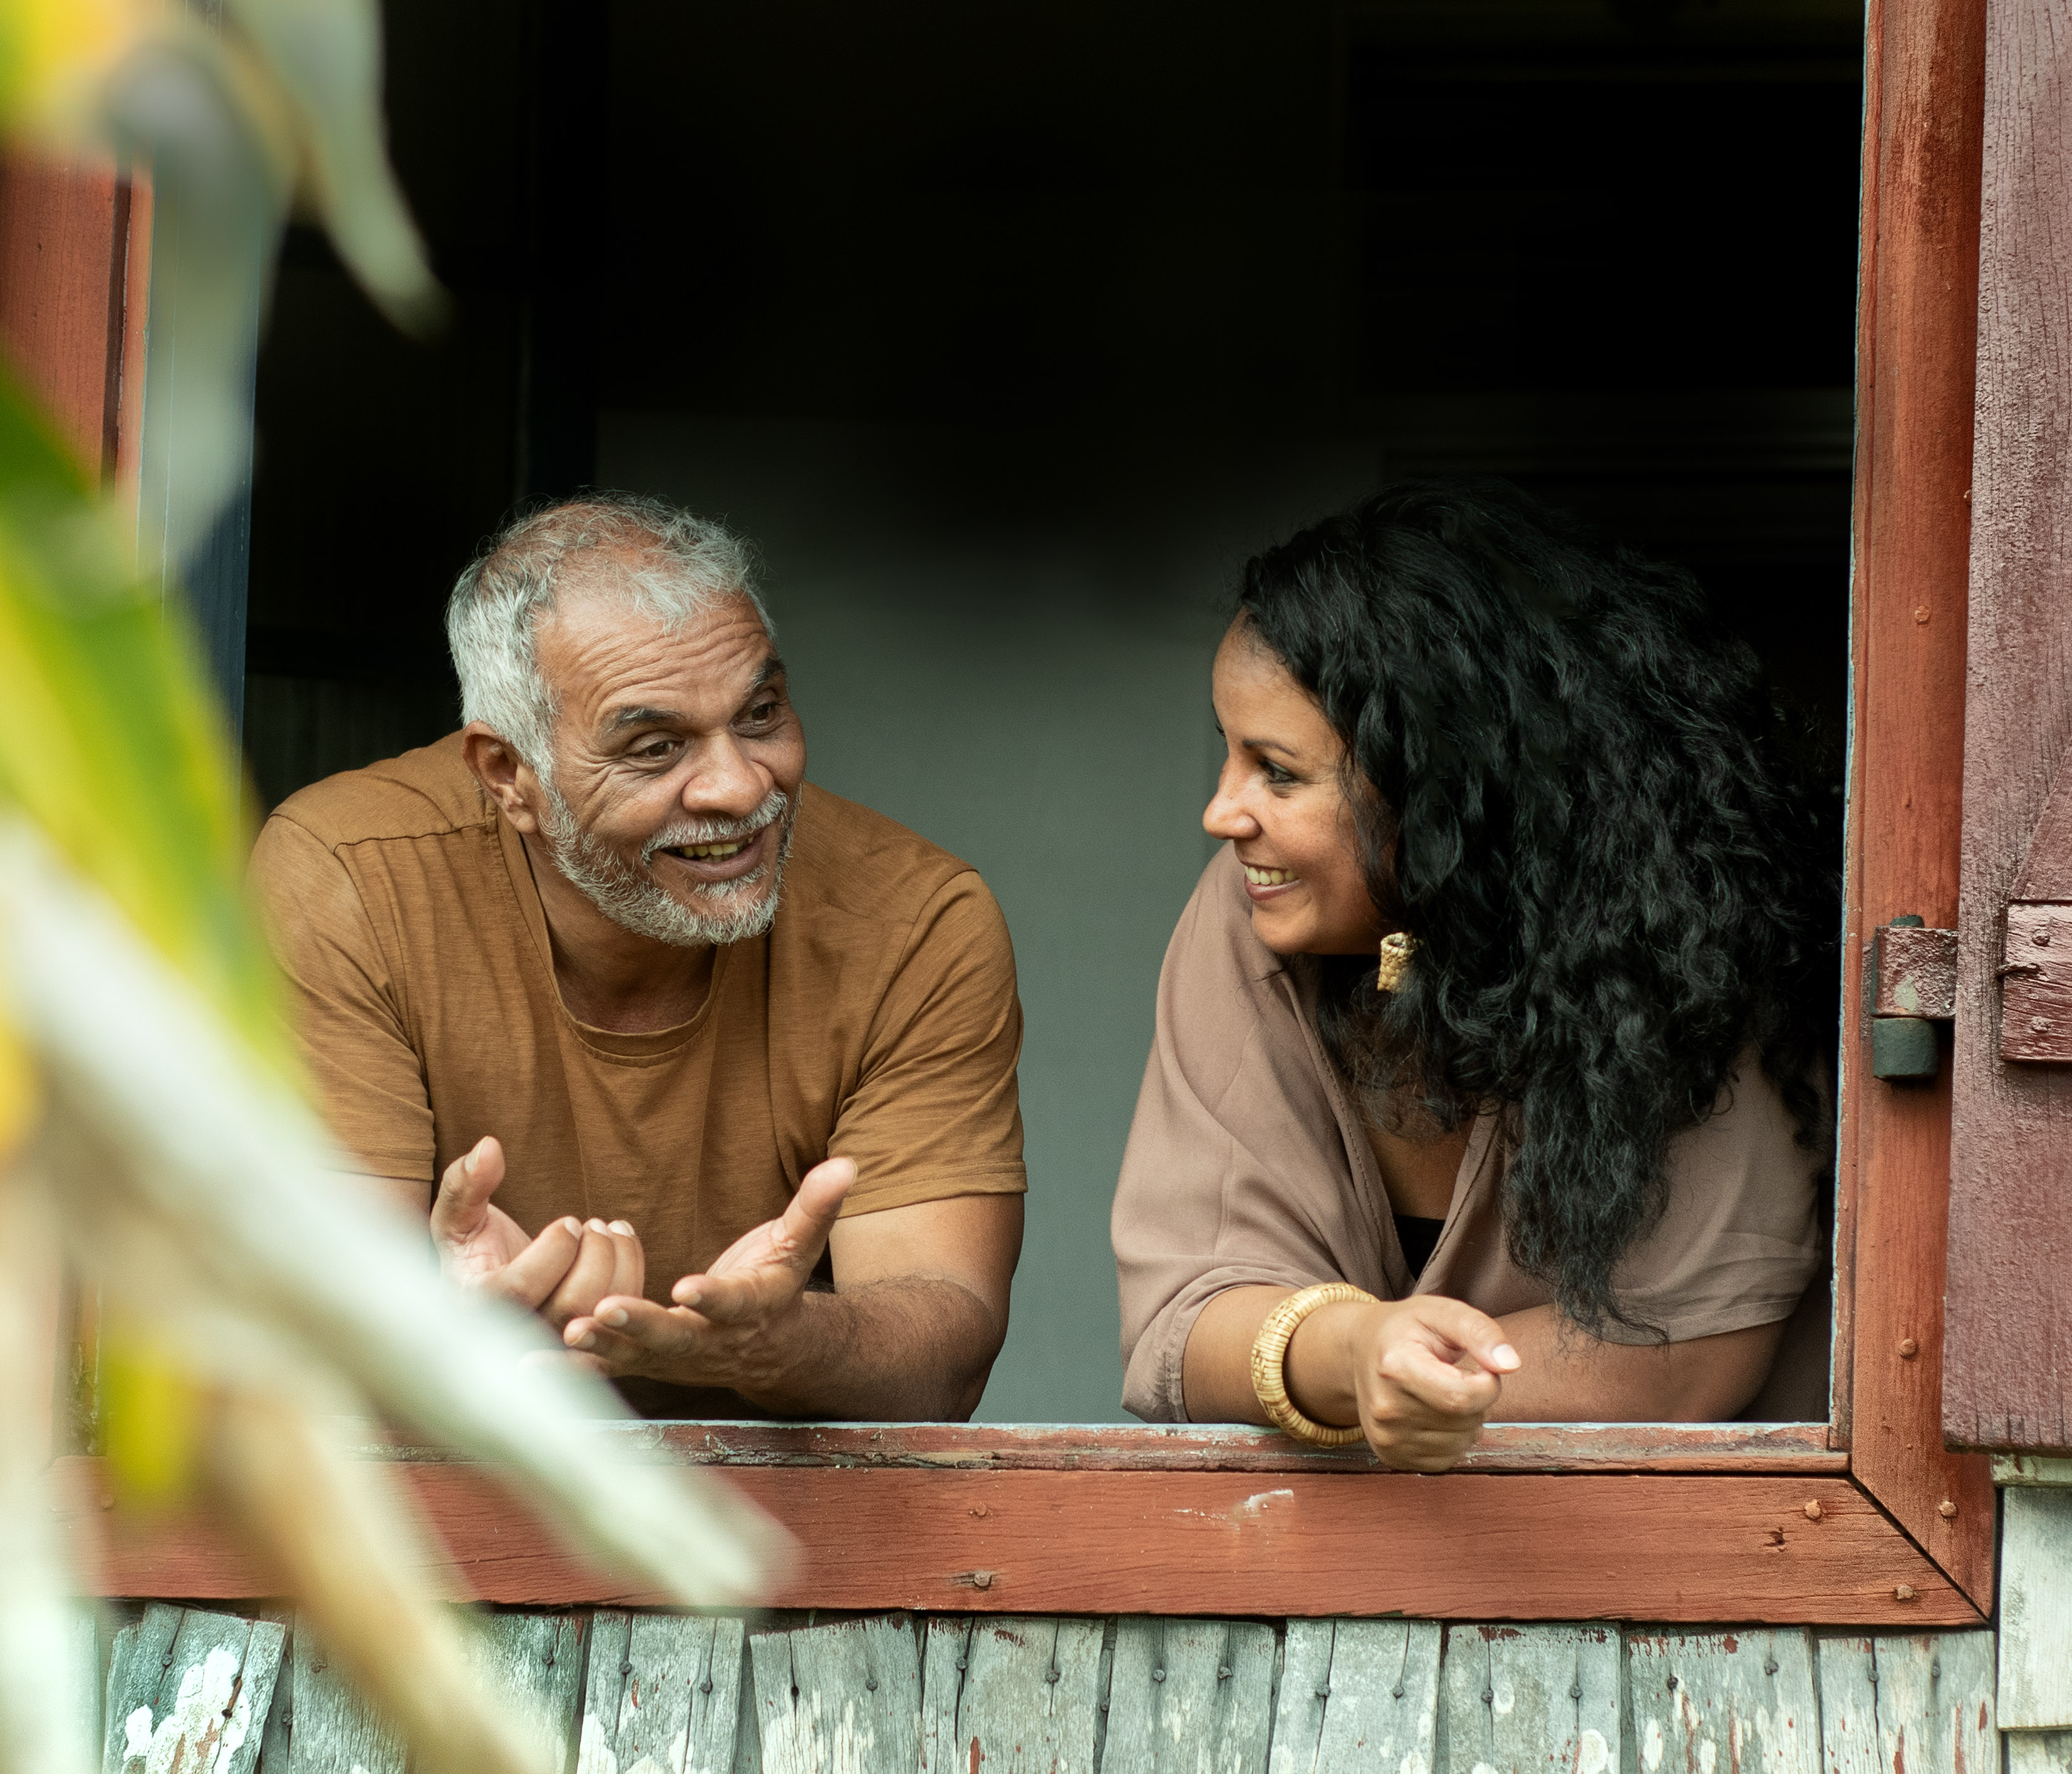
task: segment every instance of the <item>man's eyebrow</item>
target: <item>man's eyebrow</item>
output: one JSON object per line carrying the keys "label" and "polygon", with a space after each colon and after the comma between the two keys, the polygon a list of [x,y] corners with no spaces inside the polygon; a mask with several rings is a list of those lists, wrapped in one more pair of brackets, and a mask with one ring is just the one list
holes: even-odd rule
{"label": "man's eyebrow", "polygon": [[773,651],[767,656],[750,688],[750,694],[765,688],[775,678],[788,675],[784,660]]}
{"label": "man's eyebrow", "polygon": [[623,708],[614,713],[606,723],[605,732],[608,737],[635,726],[679,725],[684,718],[676,711],[645,706]]}

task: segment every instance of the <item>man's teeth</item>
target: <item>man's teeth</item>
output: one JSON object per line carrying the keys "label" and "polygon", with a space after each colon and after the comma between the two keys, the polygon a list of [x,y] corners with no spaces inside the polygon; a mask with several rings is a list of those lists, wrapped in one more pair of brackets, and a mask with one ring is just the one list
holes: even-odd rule
{"label": "man's teeth", "polygon": [[1288,884],[1301,878],[1293,872],[1284,869],[1257,868],[1248,864],[1243,865],[1247,881],[1252,885],[1258,886],[1272,886]]}
{"label": "man's teeth", "polygon": [[746,847],[746,840],[736,840],[726,843],[697,844],[676,847],[674,853],[686,858],[701,860],[722,860],[736,856]]}

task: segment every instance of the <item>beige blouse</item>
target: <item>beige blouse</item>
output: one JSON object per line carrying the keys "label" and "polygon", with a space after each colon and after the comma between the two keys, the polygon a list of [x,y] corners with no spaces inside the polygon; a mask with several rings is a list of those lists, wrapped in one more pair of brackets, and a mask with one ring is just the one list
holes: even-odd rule
{"label": "beige blouse", "polygon": [[[1478,1118],[1458,1170],[1442,1232],[1421,1275],[1410,1275],[1360,1118],[1321,1045],[1296,971],[1255,937],[1235,855],[1227,846],[1207,868],[1168,947],[1159,984],[1155,1036],[1112,1208],[1112,1233],[1120,1275],[1125,1406],[1150,1421],[1184,1421],[1183,1353],[1197,1314],[1217,1292],[1246,1283],[1296,1287],[1342,1279],[1387,1299],[1430,1292],[1460,1299],[1494,1316],[1550,1302],[1551,1291],[1509,1261],[1497,1203],[1505,1160],[1493,1113]],[[1632,1315],[1679,1341],[1790,1317],[1823,1264],[1815,1205],[1820,1158],[1796,1144],[1794,1120],[1752,1053],[1745,1057],[1710,1119],[1670,1141],[1669,1201],[1663,1219],[1621,1262],[1614,1282]],[[1819,1363],[1819,1399],[1791,1415],[1824,1415],[1825,1361],[1818,1351],[1800,1350],[1801,1363]],[[1824,1314],[1807,1328],[1824,1349]]]}

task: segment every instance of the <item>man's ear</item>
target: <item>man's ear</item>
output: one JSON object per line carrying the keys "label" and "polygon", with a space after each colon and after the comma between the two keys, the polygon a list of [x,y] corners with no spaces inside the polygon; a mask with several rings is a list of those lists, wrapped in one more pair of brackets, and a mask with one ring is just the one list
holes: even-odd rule
{"label": "man's ear", "polygon": [[521,834],[530,836],[540,830],[540,820],[535,808],[541,792],[536,777],[509,745],[482,721],[470,722],[462,733],[464,758],[482,786]]}

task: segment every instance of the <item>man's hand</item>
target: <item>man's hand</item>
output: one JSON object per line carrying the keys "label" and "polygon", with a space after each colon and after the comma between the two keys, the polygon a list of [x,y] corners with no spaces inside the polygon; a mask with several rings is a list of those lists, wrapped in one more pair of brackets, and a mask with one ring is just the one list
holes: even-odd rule
{"label": "man's hand", "polygon": [[799,1346],[796,1328],[801,1299],[856,1174],[853,1162],[838,1157],[808,1171],[783,1214],[744,1234],[701,1275],[683,1277],[671,1291],[674,1306],[664,1308],[640,1297],[639,1285],[615,1290],[564,1327],[564,1343],[592,1357],[610,1376],[639,1375],[684,1385],[730,1386],[752,1394],[782,1385],[795,1364]]}
{"label": "man's hand", "polygon": [[1322,1308],[1299,1326],[1286,1359],[1290,1389],[1305,1411],[1312,1402],[1332,1423],[1353,1414],[1377,1458],[1394,1469],[1438,1472],[1450,1468],[1474,1443],[1502,1395],[1503,1376],[1519,1370],[1521,1360],[1499,1322],[1459,1300],[1427,1294],[1399,1301],[1335,1305]]}
{"label": "man's hand", "polygon": [[462,1284],[507,1299],[541,1314],[556,1329],[591,1310],[606,1294],[638,1294],[644,1285],[644,1256],[638,1238],[627,1222],[582,1222],[570,1216],[555,1221],[530,1241],[516,1222],[490,1200],[504,1180],[505,1167],[500,1144],[487,1136],[446,1169],[430,1210],[430,1228],[442,1270]]}

